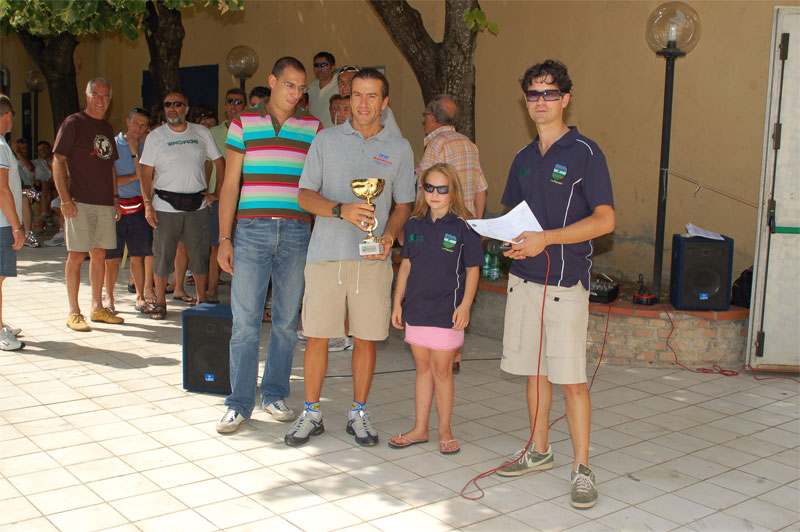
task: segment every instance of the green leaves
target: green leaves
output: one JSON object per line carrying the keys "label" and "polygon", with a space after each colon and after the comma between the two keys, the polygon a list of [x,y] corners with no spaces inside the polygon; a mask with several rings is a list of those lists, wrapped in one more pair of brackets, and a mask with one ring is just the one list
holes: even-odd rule
{"label": "green leaves", "polygon": [[[0,27],[4,34],[25,30],[34,35],[44,37],[67,32],[77,35],[96,34],[108,31],[120,33],[133,41],[138,37],[142,22],[147,15],[146,4],[148,0],[0,0]],[[215,5],[222,13],[243,8],[243,0],[203,0],[204,5]],[[192,0],[162,0],[163,5],[169,8],[184,8],[199,3]]]}
{"label": "green leaves", "polygon": [[493,34],[497,35],[499,31],[499,27],[497,23],[492,21],[487,20],[486,14],[482,9],[477,8],[471,11],[468,11],[463,14],[463,20],[472,31],[477,32],[481,32],[486,29]]}

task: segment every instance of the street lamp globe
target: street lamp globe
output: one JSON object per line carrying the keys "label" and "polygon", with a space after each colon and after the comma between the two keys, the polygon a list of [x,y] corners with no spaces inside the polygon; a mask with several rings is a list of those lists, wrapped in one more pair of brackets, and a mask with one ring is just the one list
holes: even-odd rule
{"label": "street lamp globe", "polygon": [[28,89],[36,93],[40,92],[44,89],[46,82],[45,78],[42,72],[38,70],[32,70],[27,73],[25,79],[25,83]]}
{"label": "street lamp globe", "polygon": [[690,6],[682,2],[669,2],[660,5],[650,14],[645,27],[645,35],[648,45],[654,52],[658,53],[666,49],[678,49],[685,54],[693,50],[699,40],[701,31],[700,21],[697,12]]}
{"label": "street lamp globe", "polygon": [[259,63],[257,54],[251,47],[240,45],[231,49],[227,54],[226,63],[227,68],[234,77],[240,80],[243,90],[244,88],[244,80],[252,76],[257,70]]}

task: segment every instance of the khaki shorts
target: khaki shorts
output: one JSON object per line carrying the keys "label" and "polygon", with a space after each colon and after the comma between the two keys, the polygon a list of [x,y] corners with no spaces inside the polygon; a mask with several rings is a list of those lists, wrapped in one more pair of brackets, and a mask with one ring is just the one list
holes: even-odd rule
{"label": "khaki shorts", "polygon": [[115,210],[114,206],[88,204],[75,201],[77,212],[76,216],[72,218],[65,218],[66,247],[68,251],[79,252],[88,252],[96,248],[111,250],[117,248]]}
{"label": "khaki shorts", "polygon": [[307,264],[305,270],[305,292],[303,298],[302,315],[303,331],[306,336],[314,338],[339,338],[345,335],[345,316],[349,316],[349,334],[362,340],[381,341],[388,337],[391,312],[391,287],[393,276],[392,266],[388,262],[360,260],[344,261],[330,261]]}
{"label": "khaki shorts", "polygon": [[550,382],[558,384],[573,384],[586,382],[586,347],[588,323],[588,302],[589,292],[579,283],[572,287],[547,286],[544,319],[544,338],[542,342],[542,359],[539,365],[539,351],[544,285],[526,281],[514,275],[509,275],[506,305],[501,369],[508,373],[519,375],[547,375]]}

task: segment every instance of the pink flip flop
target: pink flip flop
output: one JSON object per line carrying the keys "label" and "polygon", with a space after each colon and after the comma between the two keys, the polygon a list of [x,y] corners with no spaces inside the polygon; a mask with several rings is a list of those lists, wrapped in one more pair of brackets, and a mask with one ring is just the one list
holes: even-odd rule
{"label": "pink flip flop", "polygon": [[[400,449],[408,447],[413,445],[425,443],[429,441],[428,439],[422,440],[412,440],[401,433],[388,441],[389,447],[396,449]],[[396,440],[403,440],[401,441],[394,441]]]}
{"label": "pink flip flop", "polygon": [[[450,439],[452,440],[442,441],[440,439],[439,443],[440,453],[444,455],[456,454],[461,450],[457,443],[456,439]],[[448,451],[446,446],[451,443],[456,443],[456,448]]]}

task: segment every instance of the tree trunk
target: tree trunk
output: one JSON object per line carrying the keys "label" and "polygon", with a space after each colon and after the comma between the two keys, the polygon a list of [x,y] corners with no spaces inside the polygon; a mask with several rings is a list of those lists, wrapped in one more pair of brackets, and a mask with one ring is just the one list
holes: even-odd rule
{"label": "tree trunk", "polygon": [[64,33],[45,39],[23,30],[18,33],[22,43],[45,77],[47,82],[53,120],[54,132],[57,132],[62,121],[68,116],[80,110],[76,78],[76,73],[73,56],[77,43],[76,37],[69,33]]}
{"label": "tree trunk", "polygon": [[418,80],[426,103],[439,94],[448,93],[458,105],[457,129],[474,141],[475,137],[475,78],[474,57],[477,35],[463,20],[462,14],[480,7],[477,0],[446,0],[445,28],[443,42],[436,43],[425,30],[420,13],[409,5],[407,1],[370,0],[371,5],[387,28],[394,41],[408,61]]}
{"label": "tree trunk", "polygon": [[162,2],[152,0],[147,2],[148,15],[145,21],[146,28],[145,35],[150,54],[149,69],[153,79],[155,96],[158,102],[162,101],[165,95],[171,92],[181,92],[182,88],[179,73],[179,67],[182,44],[185,34],[180,10],[167,8]]}

